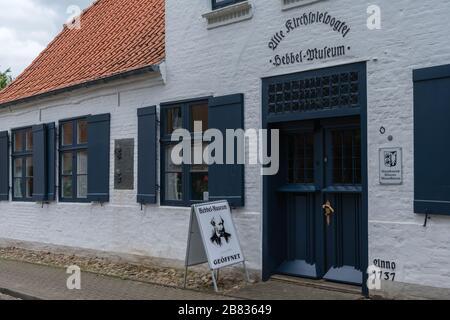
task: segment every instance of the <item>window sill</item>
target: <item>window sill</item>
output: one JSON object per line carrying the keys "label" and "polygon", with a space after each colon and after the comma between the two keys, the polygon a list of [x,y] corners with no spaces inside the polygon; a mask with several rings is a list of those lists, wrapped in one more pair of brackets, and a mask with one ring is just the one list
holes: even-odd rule
{"label": "window sill", "polygon": [[281,0],[282,4],[282,9],[283,11],[288,10],[299,7],[304,6],[321,1],[323,0]]}
{"label": "window sill", "polygon": [[162,204],[158,207],[161,209],[172,210],[189,211],[191,210],[191,206],[179,205],[181,206],[166,204]]}
{"label": "window sill", "polygon": [[212,11],[202,15],[207,21],[207,29],[212,29],[223,26],[251,19],[253,16],[253,7],[249,1],[245,1],[232,5]]}

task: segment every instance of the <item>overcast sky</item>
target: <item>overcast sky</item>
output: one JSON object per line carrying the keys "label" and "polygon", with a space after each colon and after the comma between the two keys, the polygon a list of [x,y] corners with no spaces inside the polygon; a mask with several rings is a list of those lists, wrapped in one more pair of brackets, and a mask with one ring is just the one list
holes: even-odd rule
{"label": "overcast sky", "polygon": [[94,0],[0,0],[0,70],[3,71],[10,67],[14,76],[19,75],[49,43],[62,29],[63,24],[72,14],[67,12],[68,8],[73,5],[77,6],[83,9],[89,6]]}

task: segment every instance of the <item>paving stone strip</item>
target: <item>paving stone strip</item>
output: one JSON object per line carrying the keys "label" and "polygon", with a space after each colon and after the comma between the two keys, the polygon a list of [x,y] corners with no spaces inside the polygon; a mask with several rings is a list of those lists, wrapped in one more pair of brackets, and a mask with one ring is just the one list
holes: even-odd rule
{"label": "paving stone strip", "polygon": [[215,294],[191,290],[184,290],[176,288],[128,280],[124,280],[114,277],[105,276],[88,272],[82,273],[80,290],[70,290],[66,287],[68,275],[65,269],[15,261],[0,259],[0,288],[6,288],[11,292],[23,297],[32,297],[44,300],[187,300],[209,300],[228,299],[230,298]]}

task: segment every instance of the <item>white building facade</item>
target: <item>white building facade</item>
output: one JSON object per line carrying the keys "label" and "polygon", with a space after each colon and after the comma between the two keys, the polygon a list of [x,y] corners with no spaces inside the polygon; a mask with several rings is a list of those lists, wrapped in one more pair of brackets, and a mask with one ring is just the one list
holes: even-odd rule
{"label": "white building facade", "polygon": [[[0,237],[4,244],[19,243],[24,246],[48,245],[184,261],[191,204],[208,199],[229,199],[234,206],[233,215],[249,267],[260,272],[264,280],[275,274],[280,274],[364,285],[368,266],[378,267],[386,292],[404,286],[450,288],[450,217],[450,187],[445,182],[450,176],[445,142],[450,132],[444,121],[449,116],[450,56],[447,18],[450,13],[450,3],[446,0],[422,2],[380,0],[376,5],[365,1],[281,1],[262,0],[256,1],[166,0],[165,61],[152,71],[29,101],[0,106],[0,131],[7,132],[11,145],[8,157],[8,196],[0,204]],[[262,176],[260,165],[233,166],[229,170],[219,166],[172,166],[167,157],[171,144],[167,139],[172,129],[182,127],[189,129],[194,118],[209,123],[210,128],[230,125],[232,129],[279,129],[280,171],[274,176]],[[38,131],[38,124],[53,124],[56,128],[54,177],[57,185],[54,201],[19,201],[13,193],[27,193],[27,161],[23,160],[20,173],[15,172],[14,161],[27,156],[26,146],[14,153],[14,132],[22,128]],[[84,201],[65,201],[64,190],[76,196],[87,194],[89,182],[95,196],[96,183],[85,180],[89,170],[78,157],[78,167],[64,168],[64,152],[80,157],[84,137],[73,137],[91,123],[105,120],[109,129],[107,161],[109,167],[107,196]],[[84,119],[86,123],[71,122],[70,143],[64,144],[63,126],[70,119]],[[118,172],[122,153],[132,164],[127,172]],[[64,176],[77,181],[76,191],[74,183],[65,184]],[[109,115],[105,118],[85,118],[89,115]],[[24,184],[14,191],[14,180]],[[103,128],[93,128],[86,131],[95,133]],[[25,129],[22,144],[27,144]],[[153,130],[145,131],[154,122]]]}

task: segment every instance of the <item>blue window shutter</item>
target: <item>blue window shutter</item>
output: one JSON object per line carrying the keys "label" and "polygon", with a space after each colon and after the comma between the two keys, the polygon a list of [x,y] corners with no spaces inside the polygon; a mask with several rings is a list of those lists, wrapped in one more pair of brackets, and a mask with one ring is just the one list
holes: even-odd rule
{"label": "blue window shutter", "polygon": [[[244,170],[245,166],[242,164],[236,164],[237,156],[237,150],[235,150],[235,164],[215,164],[209,166],[208,180],[209,194],[210,201],[223,200],[228,200],[231,207],[240,207],[244,206]],[[224,163],[226,158],[226,129],[244,129],[244,98],[243,94],[233,95],[210,98],[209,102],[208,119],[210,129],[217,129],[221,131],[224,137]]]}
{"label": "blue window shutter", "polygon": [[47,163],[46,128],[47,127],[43,124],[32,126],[33,142],[33,201],[40,202],[46,201],[47,195]]}
{"label": "blue window shutter", "polygon": [[98,202],[103,203],[109,201],[109,189],[110,167],[110,114],[103,114],[90,116],[87,118],[88,123],[88,200],[92,202]]}
{"label": "blue window shutter", "polygon": [[137,202],[143,204],[153,204],[157,203],[157,171],[156,167],[157,141],[157,123],[156,106],[152,106],[146,108],[138,109],[138,187]]}
{"label": "blue window shutter", "polygon": [[56,128],[55,123],[50,123],[46,125],[46,148],[47,146],[46,155],[46,159],[47,163],[46,167],[47,173],[47,201],[56,201]]}
{"label": "blue window shutter", "polygon": [[6,131],[4,132],[0,132],[0,201],[9,201],[9,157],[8,132]]}
{"label": "blue window shutter", "polygon": [[450,128],[448,124],[450,117],[450,66],[444,66],[414,70],[414,188],[414,211],[418,213],[441,214],[450,214],[450,151],[448,147],[450,138]]}

